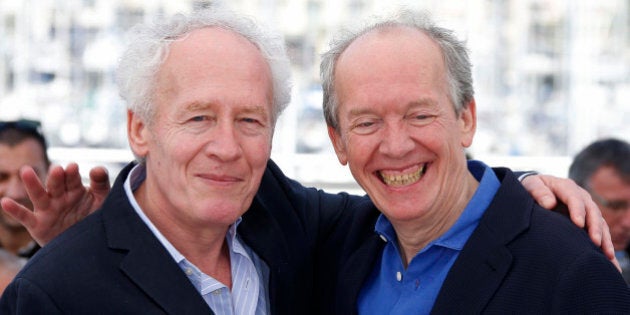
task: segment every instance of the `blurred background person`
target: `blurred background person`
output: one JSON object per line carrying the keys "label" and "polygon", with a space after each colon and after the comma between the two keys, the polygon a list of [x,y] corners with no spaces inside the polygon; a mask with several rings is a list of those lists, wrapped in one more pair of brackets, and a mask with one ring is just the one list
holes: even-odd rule
{"label": "blurred background person", "polygon": [[[47,143],[41,131],[40,121],[21,119],[14,121],[0,121],[0,197],[9,197],[15,199],[32,210],[32,204],[25,190],[19,174],[21,168],[26,165],[31,166],[37,174],[40,180],[44,181],[51,163],[47,154]],[[21,257],[30,258],[39,248],[25,227],[17,221],[1,212],[0,217],[0,247],[8,252]]]}
{"label": "blurred background person", "polygon": [[617,258],[622,268],[625,280],[630,284],[630,260],[628,256],[630,248],[630,204],[630,143],[619,139],[609,138],[593,142],[577,154],[569,169],[569,177],[588,191],[601,210],[603,215],[609,226]]}

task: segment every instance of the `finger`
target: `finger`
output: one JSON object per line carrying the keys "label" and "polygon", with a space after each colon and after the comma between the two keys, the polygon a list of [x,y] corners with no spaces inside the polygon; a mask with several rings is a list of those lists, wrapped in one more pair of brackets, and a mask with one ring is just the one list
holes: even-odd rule
{"label": "finger", "polygon": [[585,228],[586,227],[591,238],[596,245],[599,246],[601,242],[601,226],[594,217],[589,218],[590,222],[586,220],[586,206],[583,199],[575,196],[572,196],[563,201],[566,205],[568,209],[570,220],[577,226],[581,228]]}
{"label": "finger", "polygon": [[[592,228],[596,228],[592,233],[601,233],[599,221],[601,215],[598,210],[597,213],[587,213],[588,208],[592,206],[592,201],[586,191],[580,187],[573,181],[569,179],[559,178],[550,176],[546,179],[552,191],[560,201],[566,204],[572,222],[579,227],[587,227],[590,233]],[[590,217],[590,226],[587,220],[587,214],[595,215]],[[601,234],[592,241],[601,241]]]}
{"label": "finger", "polygon": [[54,165],[50,170],[46,182],[46,190],[51,198],[58,198],[64,194],[66,189],[65,184],[65,177],[66,179],[64,168],[58,165]]}
{"label": "finger", "polygon": [[613,264],[621,274],[622,270],[618,261],[616,258],[613,258],[611,261]]}
{"label": "finger", "polygon": [[587,222],[588,233],[592,241],[596,246],[600,247],[602,246],[603,234],[603,228],[601,219],[596,221],[597,220],[588,219]]}
{"label": "finger", "polygon": [[[32,167],[28,166],[23,166],[20,171],[20,176],[22,180],[23,184],[28,196],[32,203],[35,209],[40,208],[46,208],[49,202],[49,198],[48,193],[44,187],[44,186]],[[52,175],[53,171],[52,168],[49,172],[48,179],[50,180],[51,177],[55,178],[55,175]]]}
{"label": "finger", "polygon": [[90,177],[90,187],[94,194],[98,196],[105,196],[109,193],[110,187],[109,175],[107,169],[103,167],[96,167],[91,170],[89,175]]}
{"label": "finger", "polygon": [[524,186],[536,201],[538,204],[547,209],[551,209],[555,207],[557,203],[556,197],[553,192],[546,184],[542,179],[542,175],[532,175],[523,179],[522,185]]}
{"label": "finger", "polygon": [[[598,234],[601,236],[605,233],[609,235],[608,227],[603,218],[600,210],[598,206],[594,202],[588,192],[584,191],[582,194],[582,202],[584,203],[586,222],[586,224],[589,230],[589,235]],[[595,231],[591,231],[592,228]],[[602,242],[604,239],[602,236]],[[600,245],[599,243],[595,245]]]}
{"label": "finger", "polygon": [[65,172],[65,190],[70,191],[83,188],[83,185],[81,175],[79,171],[79,167],[77,163],[72,162],[67,165]]}
{"label": "finger", "polygon": [[615,251],[613,245],[609,227],[606,221],[602,218],[603,229],[602,242],[601,248],[604,254],[612,261],[616,261]]}
{"label": "finger", "polygon": [[36,223],[36,219],[34,213],[27,208],[16,202],[12,198],[5,197],[0,200],[0,204],[5,213],[23,225],[28,229],[35,227]]}

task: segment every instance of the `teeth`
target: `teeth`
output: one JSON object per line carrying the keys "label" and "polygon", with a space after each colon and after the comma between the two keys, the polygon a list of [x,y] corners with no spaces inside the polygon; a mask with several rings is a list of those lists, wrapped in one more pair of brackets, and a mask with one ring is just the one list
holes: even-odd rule
{"label": "teeth", "polygon": [[421,177],[424,171],[425,166],[423,165],[421,168],[413,172],[405,174],[387,175],[382,173],[379,173],[380,176],[385,183],[390,186],[403,186],[411,184],[418,181]]}

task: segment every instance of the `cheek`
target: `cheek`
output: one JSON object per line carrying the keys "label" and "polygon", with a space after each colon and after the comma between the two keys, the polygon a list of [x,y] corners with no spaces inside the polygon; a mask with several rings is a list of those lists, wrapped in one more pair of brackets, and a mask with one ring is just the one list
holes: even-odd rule
{"label": "cheek", "polygon": [[188,135],[182,134],[164,133],[159,137],[153,137],[149,146],[149,154],[156,163],[179,164],[187,164],[197,155],[203,150],[204,141],[202,139]]}
{"label": "cheek", "polygon": [[610,227],[616,226],[618,221],[620,221],[621,216],[619,216],[609,213],[606,212],[608,211],[602,211],[602,215],[605,220]]}
{"label": "cheek", "polygon": [[248,139],[240,143],[244,155],[251,165],[255,167],[256,166],[265,165],[270,157],[271,149],[271,140],[266,138],[262,139]]}
{"label": "cheek", "polygon": [[347,161],[350,166],[357,166],[365,164],[368,159],[372,156],[372,153],[378,150],[378,141],[371,137],[361,136],[349,136],[342,140],[344,146],[346,150]]}
{"label": "cheek", "polygon": [[436,146],[451,147],[452,150],[458,151],[469,145],[466,145],[468,137],[467,134],[462,132],[460,128],[461,127],[456,120],[441,122],[435,126],[438,128],[433,128],[432,130],[428,130],[425,136],[428,139]]}

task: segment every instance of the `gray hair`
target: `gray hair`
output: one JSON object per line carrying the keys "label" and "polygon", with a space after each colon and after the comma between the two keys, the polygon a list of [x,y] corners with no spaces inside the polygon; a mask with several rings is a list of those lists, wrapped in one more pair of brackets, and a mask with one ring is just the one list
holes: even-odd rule
{"label": "gray hair", "polygon": [[608,166],[613,168],[625,182],[630,183],[630,143],[619,139],[609,138],[596,141],[590,144],[577,154],[569,168],[569,178],[573,179],[578,185],[589,191],[589,182],[592,175],[601,167]]}
{"label": "gray hair", "polygon": [[262,27],[249,17],[237,14],[221,7],[213,6],[212,8],[196,11],[189,15],[178,14],[162,21],[156,21],[151,24],[140,24],[132,28],[129,33],[129,46],[122,56],[117,69],[117,81],[120,95],[127,103],[127,108],[144,119],[148,122],[152,120],[154,112],[153,106],[156,78],[156,74],[168,55],[170,44],[174,41],[180,39],[195,30],[207,27],[220,27],[234,32],[244,37],[257,47],[270,67],[273,85],[273,103],[272,122],[275,123],[278,117],[290,102],[291,93],[290,66],[283,39],[281,35]]}
{"label": "gray hair", "polygon": [[436,42],[440,48],[445,62],[447,83],[449,87],[450,99],[457,114],[473,99],[474,95],[471,67],[467,50],[464,43],[456,38],[451,30],[436,26],[428,13],[419,11],[402,10],[388,18],[377,17],[374,21],[355,30],[346,29],[340,32],[331,40],[329,50],[322,55],[320,70],[323,92],[323,110],[327,125],[338,129],[338,119],[337,115],[338,103],[334,89],[336,64],[340,56],[350,44],[363,35],[377,29],[396,27],[409,27],[420,30]]}

